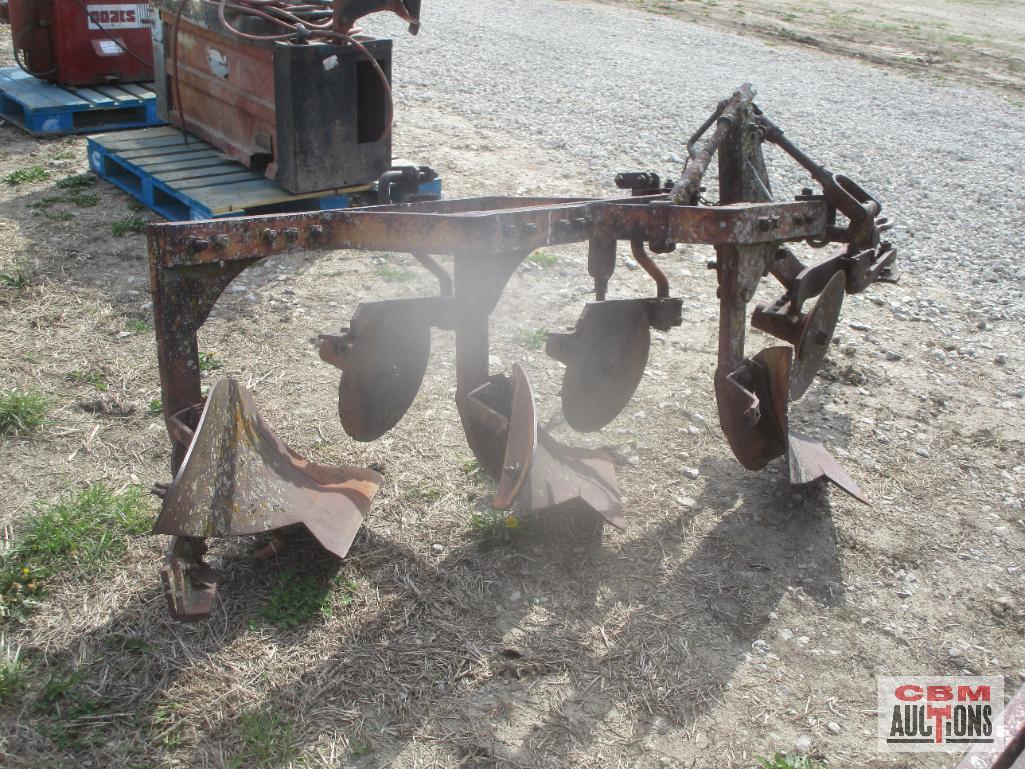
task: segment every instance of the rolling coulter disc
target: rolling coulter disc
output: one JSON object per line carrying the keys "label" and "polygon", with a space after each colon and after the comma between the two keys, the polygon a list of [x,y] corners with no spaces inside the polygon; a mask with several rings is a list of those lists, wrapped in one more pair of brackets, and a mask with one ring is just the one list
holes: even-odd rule
{"label": "rolling coulter disc", "polygon": [[364,442],[376,440],[396,425],[400,421],[415,399],[425,375],[430,352],[431,326],[424,318],[423,300],[393,300],[362,304],[356,310],[346,334],[331,340],[333,357],[326,354],[322,345],[322,356],[343,370],[339,390],[338,412],[344,430],[353,439]]}
{"label": "rolling coulter disc", "polygon": [[846,290],[846,278],[842,272],[838,272],[829,281],[804,321],[802,332],[795,345],[795,357],[792,369],[790,387],[790,400],[795,401],[801,398],[809,388],[828,351],[841,311]]}
{"label": "rolling coulter disc", "polygon": [[558,341],[549,347],[549,354],[565,363],[567,367],[562,388],[562,409],[567,422],[577,432],[592,432],[602,429],[620,414],[636,391],[646,366],[650,344],[649,317],[644,300],[615,300],[587,304],[573,332],[563,335],[552,335]]}

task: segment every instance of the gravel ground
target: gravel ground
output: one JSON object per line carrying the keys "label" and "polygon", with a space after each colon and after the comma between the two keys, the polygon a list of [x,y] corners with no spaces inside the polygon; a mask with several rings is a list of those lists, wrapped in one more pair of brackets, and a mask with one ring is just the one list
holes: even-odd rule
{"label": "gravel ground", "polygon": [[[832,766],[949,767],[949,757],[875,754],[876,674],[1003,674],[1010,690],[1025,682],[1025,542],[1021,260],[1023,197],[1012,173],[1025,140],[1022,110],[987,92],[944,87],[802,50],[769,46],[660,16],[573,2],[512,2],[482,7],[467,0],[426,2],[422,35],[410,40],[398,24],[372,19],[367,28],[396,34],[397,152],[440,169],[449,195],[527,193],[610,194],[617,170],[678,171],[685,137],[736,84],[755,82],[764,109],[809,153],[875,191],[895,220],[905,279],[847,299],[832,359],[794,416],[833,450],[876,504],[869,510],[836,493],[792,491],[778,463],[762,474],[739,469],[713,424],[715,284],[699,248],[661,259],[686,306],[684,327],[656,336],[646,378],[625,414],[595,439],[615,448],[630,525],[593,552],[480,541],[467,524],[468,509],[488,488],[459,469],[468,455],[453,411],[451,338],[438,333],[424,390],[403,422],[380,442],[353,445],[334,418],[337,371],[320,363],[308,339],[344,323],[359,300],[432,291],[424,277],[397,285],[384,278],[411,266],[403,256],[335,254],[269,260],[232,284],[200,338],[225,363],[222,372],[251,383],[262,412],[287,443],[316,462],[384,465],[388,479],[359,542],[341,565],[304,551],[259,568],[248,562],[250,542],[214,544],[212,560],[225,578],[213,620],[187,627],[167,621],[156,577],[163,541],[138,537],[115,572],[55,579],[44,612],[2,630],[24,653],[32,671],[26,691],[0,709],[0,760],[15,766],[593,767],[754,766],[754,756],[797,748],[826,757]],[[28,206],[49,192],[42,183],[0,189],[0,266],[19,261],[31,269],[30,287],[0,292],[0,345],[17,353],[0,360],[0,385],[38,388],[60,404],[38,437],[0,442],[0,523],[14,527],[31,507],[89,479],[121,485],[167,479],[168,442],[146,404],[158,395],[152,339],[127,325],[148,317],[144,237],[111,238],[110,221],[132,215],[123,194],[100,184],[100,204],[66,221],[46,220]],[[588,293],[580,248],[560,250],[555,265],[523,266],[493,317],[495,368],[526,365],[546,420],[556,414],[561,368],[521,342],[523,331],[570,326]],[[259,614],[282,572],[312,565],[346,580],[331,614],[293,630],[276,629]],[[35,142],[8,126],[0,131],[0,174],[38,162],[56,176],[86,167],[81,139]],[[86,413],[74,403],[97,394],[67,378],[73,370],[104,370],[125,414]],[[90,706],[71,725],[41,696],[44,680],[75,680],[75,696]],[[769,150],[770,171],[782,196],[807,181],[787,159]],[[615,290],[641,296],[651,285],[625,257]],[[769,342],[753,333],[750,352]]]}

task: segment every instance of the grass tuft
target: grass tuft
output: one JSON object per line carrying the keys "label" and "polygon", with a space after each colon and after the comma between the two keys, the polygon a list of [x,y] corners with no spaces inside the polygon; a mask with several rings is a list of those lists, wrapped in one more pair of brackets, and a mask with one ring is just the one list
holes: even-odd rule
{"label": "grass tuft", "polygon": [[23,619],[38,602],[50,580],[58,573],[69,571],[79,573],[99,568],[123,555],[127,549],[129,535],[149,532],[152,522],[147,499],[140,487],[131,487],[117,494],[102,483],[96,483],[68,499],[42,507],[27,518],[9,550],[0,557],[0,620],[8,618]]}
{"label": "grass tuft", "polygon": [[277,767],[289,764],[299,752],[299,744],[295,720],[287,715],[270,708],[258,711],[243,713],[238,722],[239,734],[242,744],[240,754],[229,759],[226,765],[229,769],[248,769],[252,767]]}
{"label": "grass tuft", "polygon": [[62,749],[77,752],[93,748],[104,743],[107,738],[104,732],[105,715],[109,713],[114,704],[111,700],[95,696],[86,683],[86,670],[80,666],[67,672],[53,671],[41,688],[37,702],[39,710],[48,717],[47,722],[40,730]]}
{"label": "grass tuft", "polygon": [[376,269],[376,274],[383,280],[390,283],[407,282],[415,279],[417,275],[416,271],[393,267],[389,265],[381,265]]}
{"label": "grass tuft", "polygon": [[49,408],[49,402],[43,395],[29,391],[8,390],[0,392],[0,437],[23,435],[31,433],[43,423]]}
{"label": "grass tuft", "polygon": [[469,525],[471,530],[478,538],[487,543],[506,542],[524,531],[524,521],[514,513],[490,508],[484,511],[472,511],[470,516]]}
{"label": "grass tuft", "polygon": [[763,769],[826,769],[826,763],[813,759],[809,757],[796,754],[785,754],[777,751],[771,759],[767,759],[763,757],[755,757]]}
{"label": "grass tuft", "polygon": [[431,503],[436,501],[441,498],[442,494],[440,489],[433,487],[418,487],[409,491],[405,494],[406,498],[412,501],[427,503]]}
{"label": "grass tuft", "polygon": [[556,254],[542,250],[537,250],[528,256],[526,261],[543,268],[554,266],[558,262],[558,257]]}
{"label": "grass tuft", "polygon": [[29,284],[29,277],[23,267],[16,266],[9,272],[0,273],[0,285],[9,288],[18,290],[26,288]]}
{"label": "grass tuft", "polygon": [[21,656],[20,647],[15,647],[7,640],[0,637],[0,707],[8,703],[26,686],[26,676],[25,663]]}
{"label": "grass tuft", "polygon": [[76,370],[68,373],[68,379],[74,382],[88,384],[92,386],[98,391],[103,392],[108,389],[108,384],[106,380],[106,376],[102,372],[90,370],[86,371],[80,370]]}
{"label": "grass tuft", "polygon": [[112,222],[111,227],[112,234],[116,237],[122,237],[129,234],[144,233],[148,222],[141,218],[134,216]]}
{"label": "grass tuft", "polygon": [[36,182],[44,180],[48,178],[50,174],[42,165],[33,165],[17,169],[7,174],[3,179],[8,185],[15,186],[22,184]]}
{"label": "grass tuft", "polygon": [[336,597],[339,604],[346,606],[354,601],[358,585],[356,581],[336,575],[332,580],[325,581],[312,575],[297,575],[290,571],[284,571],[281,575],[279,582],[272,590],[265,605],[261,610],[261,616],[273,625],[285,629],[289,629],[304,624],[316,616],[327,618],[332,616]]}
{"label": "grass tuft", "polygon": [[55,186],[62,189],[80,190],[86,188],[90,188],[96,185],[97,181],[97,177],[91,173],[84,173],[82,174],[76,174],[65,177],[56,182]]}
{"label": "grass tuft", "polygon": [[218,358],[214,352],[203,351],[199,353],[198,357],[200,370],[207,372],[223,368],[223,362]]}
{"label": "grass tuft", "polygon": [[538,328],[529,330],[521,330],[519,337],[519,341],[522,346],[528,349],[537,351],[544,348],[549,332],[547,328]]}

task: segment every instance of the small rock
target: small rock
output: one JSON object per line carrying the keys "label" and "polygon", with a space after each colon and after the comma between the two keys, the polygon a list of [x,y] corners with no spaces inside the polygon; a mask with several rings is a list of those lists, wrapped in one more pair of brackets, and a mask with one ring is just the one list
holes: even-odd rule
{"label": "small rock", "polygon": [[793,631],[786,628],[782,628],[777,634],[780,639],[784,641],[789,641],[794,635]]}
{"label": "small rock", "polygon": [[444,546],[439,543],[432,544],[432,551],[436,554],[441,554],[444,550]]}
{"label": "small rock", "polygon": [[871,331],[871,326],[867,324],[858,321],[854,321],[849,324],[851,329],[859,331]]}
{"label": "small rock", "polygon": [[1008,362],[1008,356],[1005,354],[998,354],[994,356],[993,362],[997,365],[1000,366],[1005,366]]}
{"label": "small rock", "polygon": [[884,354],[885,360],[892,362],[902,360],[903,356],[897,352],[888,350]]}
{"label": "small rock", "polygon": [[827,722],[827,728],[831,733],[835,734],[839,734],[842,732],[842,728],[839,723],[833,721]]}
{"label": "small rock", "polygon": [[500,357],[496,355],[489,355],[488,360],[490,367],[499,368],[503,367],[502,361]]}
{"label": "small rock", "polygon": [[695,468],[686,467],[682,469],[682,474],[686,477],[693,480],[698,478],[700,474],[699,470]]}
{"label": "small rock", "polygon": [[930,458],[930,453],[926,447],[919,447],[915,449],[915,453],[919,456],[925,458]]}
{"label": "small rock", "polygon": [[694,499],[687,497],[683,496],[679,496],[675,498],[675,502],[680,506],[685,508],[689,508],[693,507],[696,503]]}
{"label": "small rock", "polygon": [[811,737],[807,735],[800,735],[795,741],[795,746],[799,752],[806,753],[811,749],[812,743]]}

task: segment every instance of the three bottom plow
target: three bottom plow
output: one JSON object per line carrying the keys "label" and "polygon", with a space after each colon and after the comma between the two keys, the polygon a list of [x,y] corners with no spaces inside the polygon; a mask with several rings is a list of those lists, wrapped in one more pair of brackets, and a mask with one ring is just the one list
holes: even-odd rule
{"label": "three bottom plow", "polygon": [[[719,302],[718,360],[714,381],[720,426],[737,459],[748,469],[758,470],[785,456],[792,484],[825,479],[864,502],[865,495],[823,446],[790,428],[789,405],[806,393],[825,357],[846,295],[896,278],[895,249],[882,237],[890,227],[877,200],[850,178],[830,172],[803,153],[755,104],[751,87],[744,86],[722,102],[688,142],[688,161],[678,181],[665,183],[652,172],[623,173],[615,181],[630,194],[612,199],[485,197],[358,209],[152,225],[148,234],[163,409],[173,447],[173,481],[156,487],[164,502],[154,532],[174,535],[162,572],[172,615],[185,621],[210,615],[217,577],[203,559],[206,538],[252,534],[303,524],[327,550],[344,557],[382,480],[373,470],[316,465],[295,454],[273,434],[247,391],[231,379],[216,383],[205,398],[201,393],[197,333],[230,280],[263,258],[298,251],[370,250],[409,253],[438,280],[436,296],[376,301],[358,306],[347,329],[320,335],[320,358],[340,370],[338,413],[345,432],[357,441],[375,441],[400,421],[418,393],[427,368],[432,334],[437,330],[455,332],[457,406],[469,447],[497,486],[493,506],[532,515],[591,516],[597,524],[627,525],[612,461],[605,453],[562,443],[540,425],[528,375],[518,364],[507,374],[489,368],[489,318],[517,266],[538,248],[587,242],[587,270],[595,292],[573,329],[549,335],[546,352],[565,366],[561,404],[568,426],[579,432],[598,432],[622,412],[638,388],[648,359],[651,329],[666,331],[681,325],[683,304],[653,255],[671,254],[680,243],[714,246]],[[805,169],[818,186],[781,202],[774,199],[762,152],[766,143],[774,144]],[[634,258],[653,280],[652,295],[608,300],[619,241],[628,241]],[[749,356],[745,344],[748,322],[781,342]],[[778,300],[749,308],[758,285],[770,277],[782,286]],[[801,242],[834,252],[806,265],[789,246]],[[718,203],[705,201],[705,173],[718,158]],[[452,257],[451,273],[434,256]]]}

